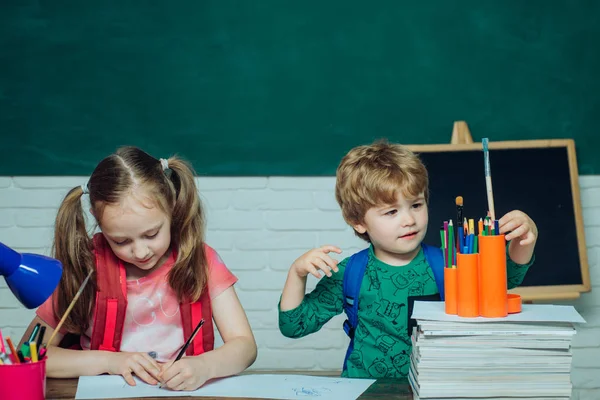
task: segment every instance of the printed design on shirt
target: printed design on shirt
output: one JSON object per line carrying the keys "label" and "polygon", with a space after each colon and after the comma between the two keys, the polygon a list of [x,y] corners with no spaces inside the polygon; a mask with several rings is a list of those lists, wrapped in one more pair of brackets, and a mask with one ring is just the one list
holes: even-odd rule
{"label": "printed design on shirt", "polygon": [[367,276],[369,280],[369,285],[368,289],[369,291],[374,290],[379,290],[381,286],[381,284],[376,268],[372,267],[368,267],[370,268],[367,268]]}
{"label": "printed design on shirt", "polygon": [[174,311],[173,311],[169,313],[164,309],[163,303],[163,299],[164,295],[162,292],[158,292],[157,297],[158,295],[161,310],[162,312],[165,316],[170,318],[176,316],[179,312],[179,306],[175,303],[172,304],[176,307],[174,307]]}
{"label": "printed design on shirt", "polygon": [[381,335],[376,339],[375,344],[378,349],[385,355],[387,356],[388,352],[392,349],[397,342],[392,336],[386,335]]}
{"label": "printed design on shirt", "polygon": [[409,296],[419,296],[423,294],[424,288],[424,283],[419,281],[416,281],[410,286],[409,291]]}
{"label": "printed design on shirt", "polygon": [[399,290],[403,290],[407,288],[416,280],[419,275],[412,269],[409,270],[393,274],[390,278],[393,284],[396,288],[396,290],[393,295],[396,296]]}
{"label": "printed design on shirt", "polygon": [[385,329],[385,325],[382,320],[376,319],[374,319],[371,324],[373,327],[381,331],[384,331]]}
{"label": "printed design on shirt", "polygon": [[[147,309],[153,309],[156,307],[150,298],[146,297],[141,297],[136,299],[131,309],[131,313],[133,321],[139,326],[149,326],[153,324],[156,319],[156,314],[153,310],[150,314],[147,313]],[[149,317],[152,319],[149,321],[143,321],[143,319],[147,319]],[[145,307],[149,305],[151,307]]]}
{"label": "printed design on shirt", "polygon": [[509,287],[511,288],[519,286],[520,283],[521,285],[522,277],[522,276],[518,275],[520,276],[509,276],[507,280],[508,286]]}
{"label": "printed design on shirt", "polygon": [[331,318],[327,315],[325,315],[319,312],[319,308],[318,304],[312,303],[310,303],[308,308],[309,312],[307,316],[309,323],[312,321],[318,326],[322,326]]}
{"label": "printed design on shirt", "polygon": [[153,325],[157,318],[164,319],[159,315],[161,314],[168,319],[172,318],[179,314],[179,305],[174,302],[172,306],[174,309],[170,310],[163,305],[167,302],[162,299],[166,299],[164,294],[161,290],[157,290],[151,297],[145,296],[140,296],[136,298],[128,309],[131,314],[133,322],[139,326],[148,326]]}
{"label": "printed design on shirt", "polygon": [[386,318],[392,322],[392,324],[396,325],[398,324],[397,319],[400,315],[400,313],[403,307],[406,307],[406,304],[402,303],[391,302],[386,299],[382,299],[381,303],[376,303],[376,312],[378,316]]}
{"label": "printed design on shirt", "polygon": [[362,352],[357,350],[353,350],[353,352],[349,355],[348,359],[348,363],[351,363],[354,367],[358,369],[363,370],[365,369],[363,362],[363,357]]}
{"label": "printed design on shirt", "polygon": [[409,353],[405,349],[400,352],[392,357],[392,364],[398,373],[404,376],[408,374],[409,369],[410,357]]}
{"label": "printed design on shirt", "polygon": [[363,339],[369,335],[369,333],[367,330],[366,326],[362,320],[359,320],[355,333],[356,336],[363,338]]}
{"label": "printed design on shirt", "polygon": [[426,281],[430,281],[435,282],[435,278],[433,274],[433,271],[431,267],[427,266],[426,269],[426,273],[422,275],[423,277],[423,282],[424,284],[428,282]]}
{"label": "printed design on shirt", "polygon": [[328,306],[335,306],[336,302],[336,296],[328,290],[324,290],[319,293],[317,300],[321,303]]}
{"label": "printed design on shirt", "polygon": [[286,325],[290,324],[294,326],[294,330],[293,335],[297,337],[303,334],[306,330],[309,323],[311,319],[314,319],[314,314],[313,309],[307,310],[305,318],[303,314],[304,309],[301,307],[297,308],[289,311],[281,315],[282,324]]}
{"label": "printed design on shirt", "polygon": [[381,378],[386,377],[387,374],[389,369],[388,365],[386,364],[384,359],[380,358],[376,358],[373,362],[368,368],[368,372],[372,377],[377,378]]}

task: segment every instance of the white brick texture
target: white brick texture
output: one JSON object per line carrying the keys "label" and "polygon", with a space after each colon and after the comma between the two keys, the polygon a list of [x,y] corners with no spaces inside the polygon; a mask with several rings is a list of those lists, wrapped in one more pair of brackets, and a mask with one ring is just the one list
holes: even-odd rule
{"label": "white brick texture", "polygon": [[[341,329],[343,316],[334,317],[319,333],[295,341],[284,337],[278,331],[277,305],[290,264],[305,251],[317,245],[332,244],[342,247],[343,253],[335,258],[341,259],[366,246],[343,221],[334,196],[334,177],[320,178],[297,178],[271,177],[233,178],[201,177],[197,180],[207,217],[207,243],[218,251],[226,263],[239,279],[236,288],[254,331],[259,348],[259,356],[252,369],[327,370],[340,370],[348,340]],[[49,255],[52,239],[54,218],[59,205],[69,189],[85,182],[87,177],[0,177],[0,241],[20,251],[36,252]],[[600,399],[600,176],[582,176],[580,180],[586,238],[593,290],[575,301],[561,304],[573,304],[588,322],[579,328],[573,344],[573,400]],[[33,315],[33,311],[24,309],[16,300],[4,282],[0,279],[0,326],[5,334],[19,339]],[[318,280],[310,278],[307,284],[308,290],[314,288]]]}

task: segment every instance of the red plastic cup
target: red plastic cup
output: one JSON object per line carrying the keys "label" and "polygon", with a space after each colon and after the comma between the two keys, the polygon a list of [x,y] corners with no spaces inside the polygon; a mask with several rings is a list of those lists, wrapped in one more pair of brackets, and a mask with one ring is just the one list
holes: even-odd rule
{"label": "red plastic cup", "polygon": [[38,362],[7,365],[6,364],[0,365],[0,399],[5,400],[45,400],[46,378],[45,359],[42,360]]}

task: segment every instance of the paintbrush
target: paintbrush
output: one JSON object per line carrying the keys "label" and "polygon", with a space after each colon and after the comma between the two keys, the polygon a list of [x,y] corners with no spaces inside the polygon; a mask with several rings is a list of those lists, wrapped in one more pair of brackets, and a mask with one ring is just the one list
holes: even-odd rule
{"label": "paintbrush", "polygon": [[78,299],[81,294],[86,286],[90,278],[94,271],[91,270],[82,284],[71,302],[68,307],[60,321],[54,330],[50,338],[45,345],[42,346],[46,349],[47,345],[51,343],[55,336],[60,330],[62,326]]}

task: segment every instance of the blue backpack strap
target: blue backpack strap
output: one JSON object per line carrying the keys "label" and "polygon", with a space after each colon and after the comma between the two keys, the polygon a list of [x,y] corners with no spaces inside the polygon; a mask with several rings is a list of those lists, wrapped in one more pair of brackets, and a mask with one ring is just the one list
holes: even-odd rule
{"label": "blue backpack strap", "polygon": [[367,248],[351,256],[345,267],[343,282],[343,295],[344,303],[343,307],[347,317],[343,325],[344,330],[350,338],[350,343],[344,360],[343,369],[346,370],[346,361],[353,349],[354,339],[354,333],[358,324],[358,304],[360,289],[368,261],[369,249]]}
{"label": "blue backpack strap", "polygon": [[423,248],[425,257],[427,262],[432,270],[442,302],[445,298],[444,293],[444,258],[442,250],[440,248],[422,243]]}

